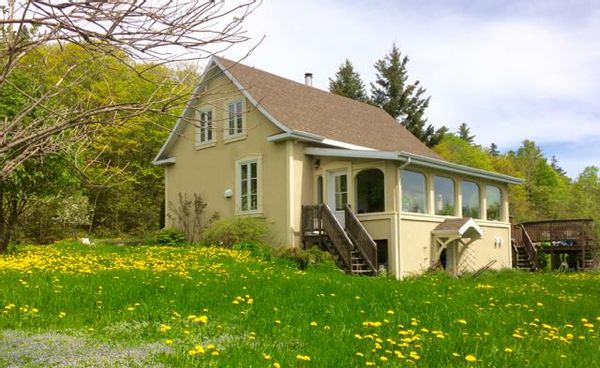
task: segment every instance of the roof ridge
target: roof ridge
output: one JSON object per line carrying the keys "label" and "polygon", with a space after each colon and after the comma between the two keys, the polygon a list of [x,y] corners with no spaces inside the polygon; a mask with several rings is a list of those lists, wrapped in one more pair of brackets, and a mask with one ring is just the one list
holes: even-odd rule
{"label": "roof ridge", "polygon": [[215,55],[216,58],[227,62],[232,63],[237,66],[241,66],[259,71],[259,72],[264,73],[287,82],[291,82],[300,86],[308,88],[313,90],[316,92],[323,93],[349,102],[362,104],[372,109],[374,109],[380,112],[384,112],[388,115],[393,119],[397,121],[394,117],[390,115],[381,107],[357,100],[344,96],[336,94],[332,92],[318,88],[313,86],[309,86],[304,83],[296,81],[292,79],[284,77],[254,66],[252,66],[220,56]]}

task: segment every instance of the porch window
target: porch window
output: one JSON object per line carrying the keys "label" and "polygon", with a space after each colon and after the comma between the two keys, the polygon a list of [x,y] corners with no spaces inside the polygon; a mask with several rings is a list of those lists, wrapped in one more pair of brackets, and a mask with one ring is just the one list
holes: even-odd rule
{"label": "porch window", "polygon": [[423,173],[406,170],[402,170],[401,173],[402,199],[402,211],[416,213],[426,213],[427,204],[426,195],[426,179]]}
{"label": "porch window", "polygon": [[435,214],[438,215],[455,215],[455,199],[454,182],[451,178],[440,176],[434,176]]}
{"label": "porch window", "polygon": [[259,212],[261,207],[260,175],[261,171],[261,162],[260,158],[251,158],[237,162],[237,175],[238,179],[237,186],[237,208],[239,213],[246,213]]}
{"label": "porch window", "polygon": [[463,181],[461,186],[462,198],[462,216],[465,217],[480,218],[480,188],[476,183],[468,181]]}
{"label": "porch window", "polygon": [[241,135],[243,132],[243,105],[242,101],[236,101],[228,104],[228,128],[226,131],[228,136],[232,136]]}
{"label": "porch window", "polygon": [[213,142],[213,114],[212,110],[200,110],[197,114],[197,137],[196,144],[201,145]]}
{"label": "porch window", "polygon": [[341,175],[334,175],[335,185],[335,210],[338,211],[344,210],[348,200],[348,194],[347,177],[346,173]]}
{"label": "porch window", "polygon": [[385,206],[384,183],[384,175],[382,171],[378,169],[369,169],[359,172],[357,176],[356,175],[357,213],[383,212]]}
{"label": "porch window", "polygon": [[488,185],[486,188],[486,210],[487,220],[492,220],[501,221],[501,208],[502,198],[500,189],[497,187]]}

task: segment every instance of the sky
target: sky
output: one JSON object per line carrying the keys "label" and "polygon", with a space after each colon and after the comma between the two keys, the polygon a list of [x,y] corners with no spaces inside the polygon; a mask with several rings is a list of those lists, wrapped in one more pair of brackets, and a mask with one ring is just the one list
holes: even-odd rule
{"label": "sky", "polygon": [[[502,152],[518,148],[524,139],[534,140],[548,157],[555,156],[568,175],[574,178],[588,165],[600,166],[600,1],[509,0],[505,1],[434,0],[422,1],[265,0],[246,22],[245,27],[255,43],[264,36],[262,43],[245,59],[244,63],[302,83],[306,72],[312,72],[314,87],[327,90],[329,81],[344,60],[349,58],[368,87],[375,79],[374,63],[386,55],[394,43],[409,57],[408,71],[410,81],[419,80],[432,98],[427,112],[428,122],[438,127],[445,125],[454,131],[462,121],[467,123],[479,144],[487,147],[494,141]],[[244,56],[250,45],[236,46],[222,56],[235,59]]]}

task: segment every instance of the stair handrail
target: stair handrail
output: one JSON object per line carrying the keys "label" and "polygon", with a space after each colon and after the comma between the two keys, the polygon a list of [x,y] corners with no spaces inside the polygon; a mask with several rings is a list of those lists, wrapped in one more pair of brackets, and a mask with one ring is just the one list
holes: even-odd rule
{"label": "stair handrail", "polygon": [[345,217],[345,223],[346,229],[356,241],[355,244],[357,249],[373,273],[377,274],[378,270],[377,259],[377,245],[355,214],[352,210],[351,206],[347,204],[344,209]]}
{"label": "stair handrail", "polygon": [[523,224],[518,225],[520,226],[522,233],[523,237],[523,245],[531,261],[533,266],[535,270],[539,269],[539,260],[537,251],[528,233],[523,225]]}
{"label": "stair handrail", "polygon": [[339,222],[327,204],[321,204],[319,210],[323,229],[331,241],[334,247],[348,271],[350,271],[352,263],[351,259],[352,255],[352,242]]}

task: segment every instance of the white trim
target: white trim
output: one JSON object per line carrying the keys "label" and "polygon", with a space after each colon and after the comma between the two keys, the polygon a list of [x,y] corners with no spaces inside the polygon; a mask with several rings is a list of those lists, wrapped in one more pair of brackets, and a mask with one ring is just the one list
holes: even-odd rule
{"label": "white trim", "polygon": [[[263,209],[262,205],[263,203],[262,199],[263,195],[262,188],[262,156],[258,154],[254,154],[245,156],[235,161],[235,215],[251,215],[262,214]],[[241,206],[241,166],[245,164],[249,164],[251,163],[256,163],[257,177],[256,176],[257,184],[257,188],[256,192],[257,196],[257,209],[249,210],[242,211]]]}
{"label": "white trim", "polygon": [[[214,128],[214,124],[215,112],[213,107],[209,105],[203,105],[202,107],[196,108],[194,112],[195,128],[195,149],[206,148],[209,146],[215,146],[216,142],[216,133]],[[206,136],[210,130],[211,135],[211,139],[206,139],[203,141],[201,140],[202,126],[202,114],[210,112],[211,118],[209,124],[211,129],[205,128]]]}
{"label": "white trim", "polygon": [[326,138],[321,142],[324,144],[338,147],[353,150],[375,151],[377,151],[377,150],[367,147],[353,144],[331,139]]}
{"label": "white trim", "polygon": [[176,158],[174,157],[171,157],[167,158],[159,160],[154,160],[153,163],[154,165],[159,166],[173,164],[177,163],[176,162]]}
{"label": "white trim", "polygon": [[397,152],[387,151],[351,150],[310,147],[304,149],[306,155],[333,157],[337,157],[367,159],[380,159],[404,162],[410,161],[412,165],[434,168],[444,172],[456,173],[498,182],[502,182],[512,184],[521,184],[525,181],[519,178],[497,173],[487,171],[453,163],[446,161],[413,154],[401,151]]}
{"label": "white trim", "polygon": [[483,237],[484,233],[483,229],[477,224],[473,218],[469,218],[459,229],[455,230],[432,230],[432,234],[436,237],[451,237],[458,236],[462,237],[468,229],[472,228],[478,233],[480,238]]}
{"label": "white trim", "polygon": [[[227,100],[226,100],[224,104],[225,106],[224,110],[226,115],[225,123],[223,127],[223,138],[225,143],[235,140],[239,140],[240,137],[246,137],[247,133],[247,125],[246,108],[246,104],[244,98],[232,98]],[[237,119],[234,120],[234,133],[230,134],[230,110],[231,105],[237,105],[239,102],[241,105],[241,109],[240,113],[242,121],[241,133],[236,131],[238,130],[237,123]]]}
{"label": "white trim", "polygon": [[289,140],[294,139],[305,141],[321,143],[324,138],[320,136],[313,134],[303,132],[299,131],[293,131],[289,132],[285,132],[277,134],[267,137],[267,141],[272,142],[277,142]]}

